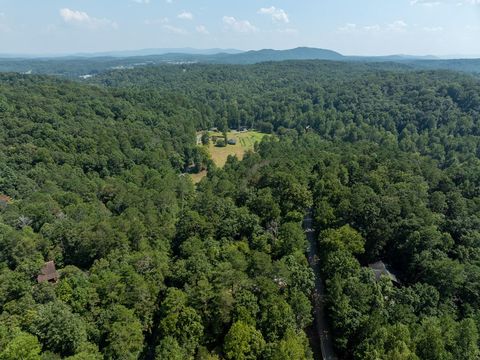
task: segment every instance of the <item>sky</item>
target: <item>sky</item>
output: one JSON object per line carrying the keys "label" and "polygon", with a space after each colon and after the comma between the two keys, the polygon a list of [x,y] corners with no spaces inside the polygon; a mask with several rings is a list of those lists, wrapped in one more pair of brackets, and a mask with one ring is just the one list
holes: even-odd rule
{"label": "sky", "polygon": [[284,49],[305,46],[333,49],[347,55],[377,55],[400,54],[453,56],[460,55],[467,56],[480,55],[480,0],[0,0],[0,54],[65,54],[153,48],[231,48],[246,50],[267,48]]}

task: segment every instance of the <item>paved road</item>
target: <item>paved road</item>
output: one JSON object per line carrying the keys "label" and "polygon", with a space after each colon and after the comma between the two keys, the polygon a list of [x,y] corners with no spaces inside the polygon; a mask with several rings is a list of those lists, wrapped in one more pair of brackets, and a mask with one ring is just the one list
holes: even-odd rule
{"label": "paved road", "polygon": [[310,264],[314,272],[315,276],[314,307],[315,324],[321,347],[321,351],[323,360],[338,360],[333,349],[333,345],[328,326],[327,319],[324,309],[325,307],[325,291],[323,282],[320,276],[320,270],[318,262],[318,254],[316,237],[314,229],[311,209],[305,216],[303,225],[309,243],[308,258]]}

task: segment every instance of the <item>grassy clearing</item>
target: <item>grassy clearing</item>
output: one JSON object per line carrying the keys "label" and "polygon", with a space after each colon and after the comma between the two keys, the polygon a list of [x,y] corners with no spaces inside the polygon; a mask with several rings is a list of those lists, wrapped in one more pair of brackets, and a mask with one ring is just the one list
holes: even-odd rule
{"label": "grassy clearing", "polygon": [[[246,152],[254,149],[254,144],[261,141],[265,134],[254,131],[249,131],[245,132],[228,132],[227,135],[228,139],[236,139],[236,145],[228,145],[224,147],[216,147],[212,141],[208,146],[209,152],[214,163],[219,167],[223,167],[225,164],[229,155],[235,155],[241,160]],[[203,177],[206,176],[206,172],[204,171],[198,174],[191,174],[192,181],[196,183],[200,182]],[[209,132],[210,137],[215,136],[222,136],[222,133]]]}
{"label": "grassy clearing", "polygon": [[196,184],[200,182],[207,174],[207,171],[205,170],[195,174],[189,174],[193,183]]}
{"label": "grassy clearing", "polygon": [[[237,141],[236,145],[228,145],[224,147],[217,147],[210,141],[209,147],[209,151],[214,162],[218,167],[223,167],[225,164],[229,155],[235,155],[241,160],[246,152],[254,149],[255,142],[260,142],[265,135],[261,133],[253,131],[247,132],[229,132],[227,135],[229,139],[236,139]],[[221,134],[215,133],[211,133],[210,136],[215,136],[213,135],[221,136]]]}

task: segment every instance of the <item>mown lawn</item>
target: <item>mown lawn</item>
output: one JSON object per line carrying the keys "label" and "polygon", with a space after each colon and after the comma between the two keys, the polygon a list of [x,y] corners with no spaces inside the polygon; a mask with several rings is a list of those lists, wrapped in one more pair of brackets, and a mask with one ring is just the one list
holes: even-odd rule
{"label": "mown lawn", "polygon": [[[224,147],[218,147],[211,141],[208,147],[211,158],[218,167],[223,167],[225,164],[229,155],[235,155],[241,160],[246,152],[254,149],[254,144],[261,141],[265,134],[254,131],[250,131],[246,132],[227,132],[228,139],[236,139],[237,141],[236,145],[228,145]],[[206,171],[199,174],[191,174],[194,183],[198,183],[206,174]],[[210,137],[215,136],[222,136],[222,134],[220,133],[209,132]]]}
{"label": "mown lawn", "polygon": [[[229,132],[227,135],[229,140],[233,138],[237,140],[236,145],[228,145],[224,147],[218,147],[210,141],[209,147],[209,151],[212,157],[212,159],[218,167],[223,167],[225,164],[229,155],[235,155],[241,160],[246,152],[254,149],[255,142],[260,142],[265,135],[261,133],[253,131],[247,132]],[[220,136],[222,135],[217,133],[212,133],[211,136],[215,135]]]}

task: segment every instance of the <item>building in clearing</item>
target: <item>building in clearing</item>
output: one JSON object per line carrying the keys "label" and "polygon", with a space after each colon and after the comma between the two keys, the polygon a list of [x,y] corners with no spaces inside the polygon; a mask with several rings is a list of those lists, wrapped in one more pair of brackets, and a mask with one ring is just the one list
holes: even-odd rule
{"label": "building in clearing", "polygon": [[228,144],[231,145],[235,145],[237,144],[237,140],[233,138],[229,139],[228,140]]}
{"label": "building in clearing", "polygon": [[384,276],[388,278],[394,283],[398,285],[400,284],[400,282],[396,276],[396,275],[391,272],[386,264],[385,264],[381,261],[380,261],[373,263],[368,265],[368,266],[374,273],[376,281],[380,280],[382,276]]}
{"label": "building in clearing", "polygon": [[50,262],[46,262],[42,268],[40,273],[37,278],[37,282],[40,283],[47,282],[51,283],[55,283],[57,282],[59,278],[59,274],[56,269],[54,261],[48,261]]}

